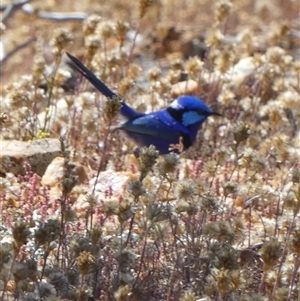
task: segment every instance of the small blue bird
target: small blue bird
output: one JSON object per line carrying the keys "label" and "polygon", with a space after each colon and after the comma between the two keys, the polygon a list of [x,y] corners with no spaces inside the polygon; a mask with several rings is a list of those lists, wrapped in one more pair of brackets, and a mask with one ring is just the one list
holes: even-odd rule
{"label": "small blue bird", "polygon": [[[181,96],[176,99],[165,109],[150,113],[144,113],[138,112],[128,106],[125,102],[121,101],[121,105],[120,114],[128,120],[117,128],[123,131],[140,146],[150,146],[152,143],[161,154],[166,154],[173,149],[169,147],[180,143],[183,147],[183,151],[187,149],[195,142],[198,130],[200,129],[202,124],[210,115],[222,115],[213,111],[201,100],[192,96]],[[86,67],[80,60],[68,53],[67,54],[72,61],[71,66],[91,82],[97,90],[110,99],[118,95],[113,92]]]}

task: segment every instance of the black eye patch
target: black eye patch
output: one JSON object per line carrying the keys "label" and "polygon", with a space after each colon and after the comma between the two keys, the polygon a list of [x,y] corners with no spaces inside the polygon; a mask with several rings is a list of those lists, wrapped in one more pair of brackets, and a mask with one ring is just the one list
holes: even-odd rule
{"label": "black eye patch", "polygon": [[168,112],[172,117],[173,118],[180,123],[182,122],[182,117],[184,113],[188,111],[189,110],[181,109],[175,109],[171,107],[169,107],[166,109]]}

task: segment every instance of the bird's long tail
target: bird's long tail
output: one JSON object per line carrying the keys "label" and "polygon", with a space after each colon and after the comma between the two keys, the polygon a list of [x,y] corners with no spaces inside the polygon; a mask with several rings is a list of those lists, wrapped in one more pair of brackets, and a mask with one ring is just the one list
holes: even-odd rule
{"label": "bird's long tail", "polygon": [[70,54],[71,53],[66,53],[71,60],[70,66],[75,69],[75,70],[81,74],[93,84],[96,89],[97,89],[108,98],[111,98],[118,95],[113,92],[100,80],[95,76],[93,72],[88,69],[82,62],[75,57]]}
{"label": "bird's long tail", "polygon": [[[105,96],[109,98],[118,97],[118,95],[109,89],[101,80],[96,77],[94,73],[87,68],[81,61],[69,53],[67,53],[67,54],[71,61],[69,65],[82,75],[99,91]],[[130,120],[132,120],[145,115],[142,113],[136,111],[130,107],[123,101],[121,101],[122,107],[121,105],[120,114],[122,115],[126,118]]]}

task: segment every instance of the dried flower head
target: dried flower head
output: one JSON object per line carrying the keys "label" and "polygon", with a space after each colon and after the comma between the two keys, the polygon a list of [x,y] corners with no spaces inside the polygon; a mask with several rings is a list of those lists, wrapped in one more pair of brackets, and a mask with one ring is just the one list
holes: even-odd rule
{"label": "dried flower head", "polygon": [[97,34],[104,39],[107,39],[111,37],[115,34],[115,27],[112,23],[105,20],[105,21],[100,22],[97,26]]}
{"label": "dried flower head", "polygon": [[266,273],[274,266],[282,254],[281,245],[276,238],[271,238],[270,240],[265,242],[262,247],[260,251],[261,255],[261,257],[264,263],[263,272]]}
{"label": "dried flower head", "polygon": [[94,246],[98,246],[101,238],[102,236],[102,232],[103,232],[101,227],[99,226],[101,225],[96,224],[96,226],[95,224],[89,233],[89,236],[91,240],[92,245]]}
{"label": "dried flower head", "polygon": [[132,194],[133,196],[138,197],[144,194],[145,194],[146,190],[141,181],[133,181],[128,184],[128,192]]}
{"label": "dried flower head", "polygon": [[119,202],[116,200],[108,200],[104,202],[103,201],[102,208],[103,211],[107,216],[114,215],[118,214],[119,210]]}
{"label": "dried flower head", "polygon": [[36,260],[37,259],[31,258],[26,260],[26,265],[28,269],[29,274],[28,275],[31,279],[35,279],[36,275],[37,277],[38,271],[38,264]]}
{"label": "dried flower head", "polygon": [[238,217],[236,217],[232,219],[232,226],[234,230],[235,236],[237,238],[243,238],[244,231],[245,227],[245,223],[243,219]]}
{"label": "dried flower head", "polygon": [[12,229],[12,234],[16,245],[17,251],[22,245],[26,244],[29,237],[31,233],[29,228],[29,224],[26,222],[23,221],[15,223]]}
{"label": "dried flower head", "polygon": [[218,221],[216,222],[212,222],[207,224],[204,229],[204,234],[209,237],[215,239],[220,242],[226,242],[233,243],[236,237],[235,236],[235,232],[232,226],[227,222],[222,221]]}
{"label": "dried flower head", "polygon": [[204,170],[209,176],[214,176],[216,173],[218,166],[218,162],[215,160],[208,160],[206,163],[205,161]]}
{"label": "dried flower head", "polygon": [[72,190],[78,183],[77,177],[74,175],[70,175],[68,176],[63,178],[62,182],[61,183],[62,188],[62,192],[64,196],[70,193]]}
{"label": "dried flower head", "polygon": [[97,35],[89,35],[85,37],[84,44],[87,49],[87,62],[90,62],[99,48],[101,47],[101,40],[99,36]]}
{"label": "dried flower head", "polygon": [[154,67],[148,71],[148,77],[150,81],[155,82],[160,80],[161,76],[161,72],[162,72],[160,68],[156,67]]}
{"label": "dried flower head", "polygon": [[93,194],[89,194],[86,196],[86,200],[87,202],[90,206],[94,206],[98,204],[98,199],[97,195],[96,195],[92,193]]}
{"label": "dried flower head", "polygon": [[291,210],[295,216],[299,213],[300,209],[300,200],[298,199],[297,198],[294,192],[289,192],[289,193],[285,195],[283,199],[284,201],[284,203],[287,209]]}
{"label": "dried flower head", "polygon": [[129,296],[131,295],[131,289],[129,285],[123,285],[119,286],[118,290],[114,293],[114,298],[115,296],[116,301],[127,301]]}
{"label": "dried flower head", "polygon": [[10,244],[5,243],[1,243],[0,246],[0,271],[2,271],[10,261],[13,256],[13,252],[12,247]]}
{"label": "dried flower head", "polygon": [[0,125],[1,127],[5,125],[8,119],[7,113],[5,112],[0,112]]}
{"label": "dried flower head", "polygon": [[184,200],[186,201],[191,199],[195,196],[196,188],[195,182],[189,179],[185,179],[180,181],[179,181],[175,187],[174,193],[176,198],[179,200]]}
{"label": "dried flower head", "polygon": [[62,298],[66,298],[67,296],[68,291],[69,287],[69,283],[67,277],[61,272],[52,272],[48,277],[48,282],[52,285],[53,285],[57,293],[57,295],[61,296]]}
{"label": "dried flower head", "polygon": [[208,36],[206,40],[206,43],[208,47],[215,47],[216,49],[220,49],[223,41],[224,39],[224,37],[220,30],[213,30]]}
{"label": "dried flower head", "polygon": [[125,268],[132,268],[135,263],[136,257],[132,250],[126,249],[125,249],[121,251],[123,252],[118,251],[115,255],[115,257],[119,264],[122,269]]}
{"label": "dried flower head", "polygon": [[91,252],[92,250],[92,245],[91,241],[89,237],[80,236],[72,241],[71,242],[70,248],[73,253],[74,253],[75,257],[78,257],[80,254],[81,253],[85,251],[87,252]]}
{"label": "dried flower head", "polygon": [[172,84],[178,83],[180,80],[181,75],[181,71],[179,70],[170,70],[167,77],[169,83]]}
{"label": "dried flower head", "polygon": [[53,48],[53,50],[52,50],[55,55],[59,55],[63,49],[67,47],[73,40],[73,36],[70,31],[64,28],[59,28],[54,31],[53,37],[50,42],[50,44]]}
{"label": "dried flower head", "polygon": [[173,153],[169,153],[160,158],[156,166],[157,172],[158,170],[159,175],[163,176],[167,176],[167,175],[175,172],[178,165],[180,161],[180,158],[178,154]]}
{"label": "dried flower head", "polygon": [[232,271],[238,268],[238,252],[230,245],[217,242],[213,244],[212,244],[210,249],[209,250],[209,257],[211,262],[216,268],[221,269]]}
{"label": "dried flower head", "polygon": [[237,189],[237,183],[233,182],[225,182],[227,183],[223,183],[222,185],[224,192],[225,197],[229,196],[228,195],[232,193],[236,193]]}
{"label": "dried flower head", "polygon": [[126,221],[134,216],[134,209],[131,202],[127,200],[123,200],[119,205],[118,216],[119,222],[122,223]]}
{"label": "dried flower head", "polygon": [[297,183],[300,184],[300,167],[297,167],[297,166],[293,168],[292,175],[292,181],[293,183]]}
{"label": "dried flower head", "polygon": [[33,68],[33,79],[39,83],[44,77],[46,72],[46,62],[44,58],[40,56],[39,56],[34,59],[34,64],[32,70]]}
{"label": "dried flower head", "polygon": [[265,279],[267,289],[272,290],[273,287],[277,281],[278,275],[278,271],[272,270],[268,272]]}
{"label": "dried flower head", "polygon": [[51,284],[47,282],[42,282],[42,281],[38,283],[37,284],[35,289],[35,293],[39,295],[40,300],[47,300],[45,299],[51,296],[56,296],[56,291],[55,287]]}
{"label": "dried flower head", "polygon": [[15,262],[12,268],[12,271],[11,271],[14,277],[14,279],[18,284],[18,282],[23,280],[24,279],[28,279],[35,280],[35,278],[37,275],[37,270],[36,268],[33,274],[31,269],[31,271],[30,272],[29,267],[26,262]]}
{"label": "dried flower head", "polygon": [[228,16],[231,10],[232,4],[230,0],[220,0],[216,3],[215,16],[214,15],[215,19],[218,23],[223,22]]}
{"label": "dried flower head", "polygon": [[94,268],[96,264],[96,261],[94,257],[90,252],[84,251],[82,252],[81,252],[77,258],[77,264],[81,274],[83,277],[90,273]]}
{"label": "dried flower head", "polygon": [[127,22],[119,21],[118,20],[116,27],[116,34],[117,38],[122,46],[124,42],[125,41],[126,35],[129,29],[129,24]]}
{"label": "dried flower head", "polygon": [[154,145],[150,145],[149,147],[143,147],[140,151],[138,159],[140,172],[141,172],[140,179],[141,180],[143,180],[147,175],[150,171],[156,162],[157,158],[159,157],[159,153],[156,149]]}
{"label": "dried flower head", "polygon": [[120,275],[120,282],[122,285],[129,284],[131,287],[135,278],[133,274],[132,270],[128,270],[124,272],[121,272]]}
{"label": "dried flower head", "polygon": [[292,214],[288,212],[284,214],[284,216],[280,219],[279,224],[279,228],[282,229],[296,229],[296,224],[294,219],[293,218],[293,214]]}
{"label": "dried flower head", "polygon": [[243,141],[247,140],[251,133],[251,131],[249,125],[244,123],[239,123],[238,125],[234,127],[233,132],[235,142],[236,140],[237,145],[241,143]]}
{"label": "dried flower head", "polygon": [[153,1],[154,0],[140,0],[139,3],[139,15],[140,19],[142,19],[148,9],[151,5]]}
{"label": "dried flower head", "polygon": [[233,86],[228,85],[224,84],[221,92],[218,96],[218,102],[225,106],[229,106],[233,104],[234,102],[235,97],[235,93],[233,91]]}
{"label": "dried flower head", "polygon": [[255,172],[260,173],[264,171],[266,167],[267,162],[266,162],[265,158],[254,156],[253,156],[250,163],[250,166]]}
{"label": "dried flower head", "polygon": [[230,277],[229,270],[221,269],[220,270],[214,269],[212,274],[216,282],[216,288],[220,295],[223,295],[230,290],[231,281]]}
{"label": "dried flower head", "polygon": [[278,287],[276,290],[274,301],[275,299],[275,301],[288,300],[289,293],[289,289],[286,287]]}
{"label": "dried flower head", "polygon": [[178,200],[176,203],[176,205],[175,209],[176,213],[188,212],[186,211],[188,211],[190,207],[190,203],[186,201],[182,200]]}
{"label": "dried flower head", "polygon": [[217,162],[220,164],[224,163],[227,159],[228,160],[231,154],[231,150],[232,149],[222,146],[216,150],[217,158]]}
{"label": "dried flower head", "polygon": [[175,72],[179,71],[179,75],[184,69],[184,63],[182,59],[180,58],[176,58],[170,61],[171,68],[171,71]]}
{"label": "dried flower head", "polygon": [[116,117],[120,110],[121,106],[121,99],[117,96],[115,96],[113,97],[107,101],[104,110],[104,115],[107,120],[109,123]]}
{"label": "dried flower head", "polygon": [[101,20],[101,17],[97,15],[91,15],[84,21],[83,26],[83,30],[85,38],[86,36],[94,34],[98,24]]}
{"label": "dried flower head", "polygon": [[29,100],[31,99],[30,94],[29,92],[22,89],[21,90],[19,86],[16,90],[13,90],[7,95],[7,99],[9,107],[14,110],[19,109],[23,107],[31,107],[29,106],[33,103]]}
{"label": "dried flower head", "polygon": [[292,239],[290,245],[290,251],[296,254],[298,255],[296,256],[300,256],[300,231],[298,230],[299,231],[295,231],[294,236],[293,234]]}
{"label": "dried flower head", "polygon": [[185,291],[180,298],[179,301],[196,301],[197,299],[195,293],[191,291]]}
{"label": "dried flower head", "polygon": [[64,220],[67,222],[73,222],[78,220],[78,218],[75,210],[74,210],[69,207],[64,210]]}
{"label": "dried flower head", "polygon": [[209,198],[205,198],[201,199],[200,207],[200,211],[208,214],[209,213],[216,213],[218,210],[218,205],[217,201],[213,198],[211,197],[207,197]]}
{"label": "dried flower head", "polygon": [[136,80],[140,74],[140,73],[142,69],[139,65],[135,64],[130,64],[128,70],[128,77],[134,80]]}
{"label": "dried flower head", "polygon": [[282,60],[282,59],[285,54],[284,48],[283,50],[282,48],[275,46],[277,47],[271,47],[267,49],[266,56],[266,60],[267,62],[275,65],[279,64]]}
{"label": "dried flower head", "polygon": [[160,204],[151,204],[147,207],[146,212],[147,216],[149,220],[153,223],[163,221],[169,218],[168,212],[164,206]]}
{"label": "dried flower head", "polygon": [[44,223],[43,223],[35,230],[34,237],[36,246],[41,246],[47,244],[49,244],[60,236],[61,230],[60,223],[58,220],[50,219],[49,220]]}
{"label": "dried flower head", "polygon": [[118,95],[122,96],[123,97],[133,88],[135,83],[134,80],[131,79],[127,77],[125,77],[120,81],[118,89]]}
{"label": "dried flower head", "polygon": [[185,65],[185,69],[187,72],[190,78],[193,79],[197,80],[202,69],[204,63],[198,58],[200,57],[190,57],[186,63]]}
{"label": "dried flower head", "polygon": [[70,285],[77,286],[79,282],[79,277],[80,275],[78,270],[73,268],[69,269],[68,269],[66,274],[67,276],[68,281]]}
{"label": "dried flower head", "polygon": [[[300,95],[298,92],[294,91],[293,91],[291,87],[283,87],[290,90],[284,91],[278,96],[279,102],[281,102],[283,107],[286,109],[290,109],[292,110],[297,109],[300,101]],[[285,80],[283,77],[283,81]]]}
{"label": "dried flower head", "polygon": [[220,72],[221,74],[225,74],[233,64],[235,59],[233,47],[231,45],[226,47],[223,49],[215,61],[216,66],[216,70]]}

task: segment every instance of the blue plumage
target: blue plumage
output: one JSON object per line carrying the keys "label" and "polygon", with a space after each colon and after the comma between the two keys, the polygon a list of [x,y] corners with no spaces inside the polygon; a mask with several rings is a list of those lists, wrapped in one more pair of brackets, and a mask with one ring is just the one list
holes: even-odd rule
{"label": "blue plumage", "polygon": [[[211,115],[221,115],[218,113],[214,112],[201,100],[192,96],[181,96],[173,101],[170,106],[165,109],[147,114],[138,112],[128,106],[125,102],[121,102],[120,114],[128,120],[117,128],[123,131],[140,146],[148,146],[152,144],[156,146],[160,153],[164,154],[169,152],[170,144],[178,144],[181,138],[184,149],[188,149],[195,141],[198,131],[201,127],[202,123]],[[118,96],[113,92],[90,71],[83,63],[73,56],[68,53],[67,54],[72,61],[71,66],[85,77],[102,93],[109,98]]]}

